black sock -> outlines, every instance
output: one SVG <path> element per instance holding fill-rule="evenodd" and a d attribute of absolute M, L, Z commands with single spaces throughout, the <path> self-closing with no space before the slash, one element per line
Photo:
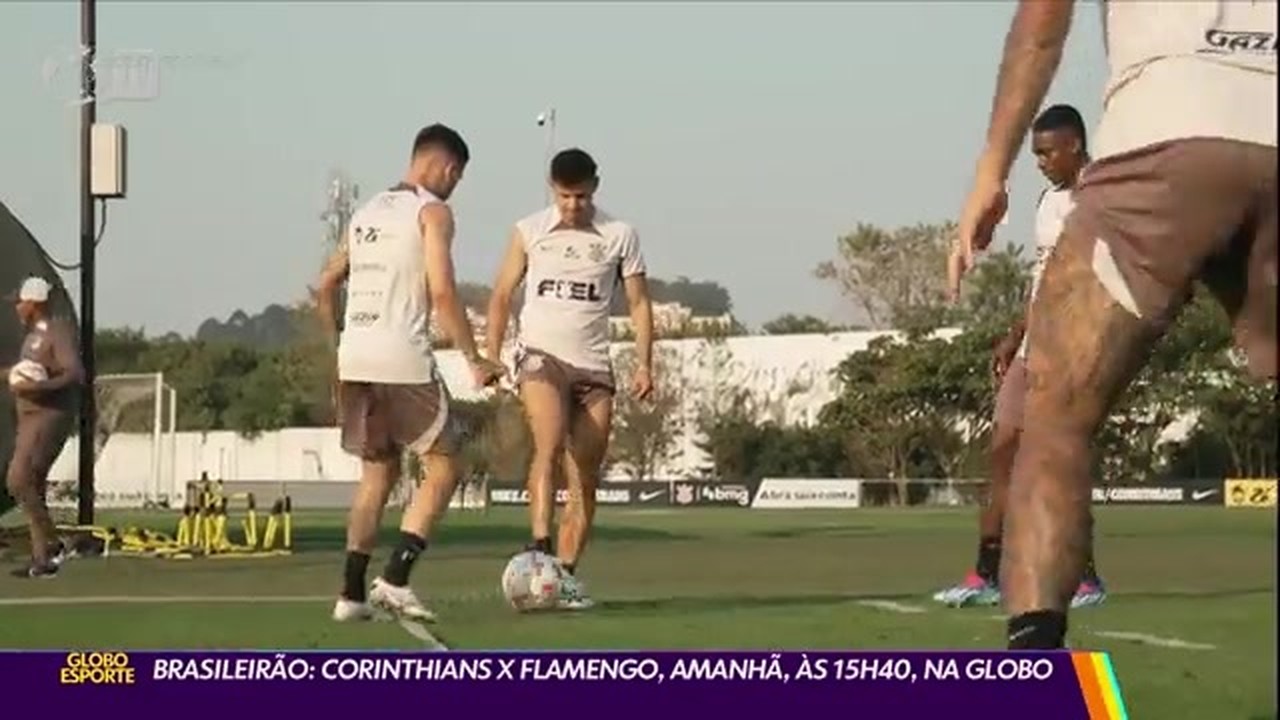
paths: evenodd
<path fill-rule="evenodd" d="M 976 573 L 985 580 L 993 585 L 998 584 L 999 570 L 1001 555 L 1001 538 L 997 536 L 993 538 L 982 538 L 980 542 L 977 562 L 975 568 Z"/>
<path fill-rule="evenodd" d="M 382 578 L 393 586 L 402 587 L 408 584 L 408 577 L 413 565 L 421 553 L 426 549 L 427 542 L 423 537 L 402 531 L 399 543 L 389 559 Z"/>
<path fill-rule="evenodd" d="M 575 574 L 576 567 L 576 563 L 566 563 L 562 565 L 562 566 L 566 573 L 571 576 Z"/>
<path fill-rule="evenodd" d="M 1042 610 L 1022 614 L 1011 618 L 1008 622 L 1008 650 L 1054 650 L 1064 648 L 1067 629 L 1067 615 L 1063 612 Z"/>
<path fill-rule="evenodd" d="M 552 542 L 549 537 L 535 538 L 532 543 L 527 546 L 526 550 L 534 551 L 549 555 L 553 553 Z"/>
<path fill-rule="evenodd" d="M 344 571 L 344 581 L 342 597 L 355 602 L 364 602 L 366 598 L 365 580 L 367 568 L 370 558 L 369 554 L 353 551 L 348 551 Z"/>
<path fill-rule="evenodd" d="M 1099 578 L 1092 551 L 1091 547 L 1087 556 L 1083 578 L 1084 582 L 1095 583 L 1099 583 Z"/>

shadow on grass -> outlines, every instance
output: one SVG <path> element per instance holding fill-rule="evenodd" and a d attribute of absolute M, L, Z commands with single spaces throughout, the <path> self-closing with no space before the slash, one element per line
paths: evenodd
<path fill-rule="evenodd" d="M 1186 589 L 1180 590 L 1141 590 L 1137 591 L 1111 590 L 1112 597 L 1127 600 L 1195 599 L 1231 599 L 1257 595 L 1274 594 L 1277 588 L 1271 587 L 1237 588 L 1233 589 L 1211 590 Z"/>
<path fill-rule="evenodd" d="M 529 530 L 525 524 L 493 525 L 450 525 L 446 523 L 441 526 L 433 542 L 445 547 L 496 545 L 508 550 L 515 550 L 529 541 Z M 342 550 L 345 546 L 345 530 L 339 526 L 304 526 L 293 528 L 293 549 L 297 552 Z M 593 529 L 593 538 L 600 541 L 662 542 L 696 539 L 692 535 L 648 528 L 604 526 Z M 393 527 L 384 527 L 379 531 L 378 544 L 383 547 L 394 545 L 399 538 L 399 531 Z"/>
<path fill-rule="evenodd" d="M 832 525 L 828 526 L 801 526 L 760 530 L 749 533 L 751 536 L 774 539 L 792 539 L 816 537 L 876 537 L 894 535 L 883 528 L 869 525 Z M 897 536 L 901 537 L 902 533 L 898 531 Z"/>
<path fill-rule="evenodd" d="M 742 595 L 714 595 L 695 597 L 679 597 L 608 601 L 600 602 L 596 609 L 601 612 L 633 615 L 642 614 L 695 614 L 741 610 L 788 608 L 804 609 L 845 604 L 862 600 L 918 600 L 918 594 L 846 594 L 821 593 L 816 594 L 770 596 Z"/>

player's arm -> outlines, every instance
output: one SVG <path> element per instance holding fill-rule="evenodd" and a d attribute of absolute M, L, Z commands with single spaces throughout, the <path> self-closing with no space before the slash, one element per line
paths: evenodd
<path fill-rule="evenodd" d="M 652 353 L 654 337 L 652 302 L 647 281 L 647 271 L 636 233 L 632 230 L 624 240 L 620 269 L 635 337 L 635 349 L 638 367 L 648 372 L 652 370 Z"/>
<path fill-rule="evenodd" d="M 336 311 L 337 294 L 343 282 L 347 279 L 349 272 L 349 255 L 345 240 L 340 248 L 329 258 L 322 272 L 317 286 L 316 309 L 324 333 L 333 346 L 337 345 L 338 325 Z"/>
<path fill-rule="evenodd" d="M 52 356 L 56 370 L 45 380 L 32 383 L 26 387 L 26 392 L 45 393 L 58 391 L 83 382 L 85 375 L 74 330 L 68 325 L 58 325 L 50 335 Z"/>
<path fill-rule="evenodd" d="M 1043 102 L 1059 65 L 1070 28 L 1075 0 L 1020 0 L 1006 38 L 988 130 L 986 145 L 979 164 L 979 172 L 988 177 L 1006 178 L 1036 113 Z"/>
<path fill-rule="evenodd" d="M 492 288 L 487 313 L 486 344 L 486 357 L 495 361 L 499 360 L 501 351 L 509 321 L 514 293 L 524 278 L 527 270 L 527 255 L 524 248 L 525 240 L 518 227 L 513 227 L 511 232 L 507 250 Z"/>
<path fill-rule="evenodd" d="M 1025 336 L 1027 325 L 1027 317 L 1026 313 L 1014 322 L 1009 331 L 1007 337 L 1007 341 L 1015 345 L 1019 345 Z"/>
<path fill-rule="evenodd" d="M 430 203 L 423 208 L 420 215 L 427 286 L 435 312 L 442 328 L 454 345 L 473 366 L 479 358 L 474 337 L 474 331 L 465 313 L 465 308 L 457 291 L 456 276 L 451 251 L 455 230 L 454 219 L 451 209 L 445 203 Z"/>

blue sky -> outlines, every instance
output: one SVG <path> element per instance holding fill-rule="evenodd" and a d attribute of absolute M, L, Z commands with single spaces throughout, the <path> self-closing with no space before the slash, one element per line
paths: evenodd
<path fill-rule="evenodd" d="M 1012 2 L 902 2 L 797 3 L 288 3 L 99 2 L 98 41 L 102 53 L 146 49 L 164 58 L 159 95 L 151 101 L 102 103 L 98 120 L 124 124 L 129 132 L 129 196 L 112 204 L 99 258 L 99 318 L 101 325 L 144 327 L 149 333 L 192 332 L 204 318 L 301 298 L 322 262 L 327 181 L 333 168 L 345 170 L 367 193 L 398 180 L 415 130 L 437 120 L 458 127 L 472 146 L 473 162 L 454 202 L 460 226 L 455 258 L 464 279 L 490 282 L 511 222 L 541 205 L 545 136 L 534 117 L 549 105 L 558 109 L 558 145 L 581 145 L 600 160 L 603 180 L 600 203 L 638 226 L 652 275 L 716 280 L 731 290 L 738 316 L 753 326 L 786 311 L 847 320 L 851 310 L 833 289 L 811 278 L 812 267 L 833 254 L 835 237 L 861 221 L 890 226 L 955 217 L 983 134 L 1002 43 L 1013 8 Z M 79 39 L 77 2 L 0 3 L 0 47 L 4 47 L 0 196 L 60 261 L 74 261 L 78 247 L 76 69 L 69 63 Z M 1105 69 L 1097 6 L 1084 3 L 1050 102 L 1070 102 L 1096 123 Z M 1027 239 L 1041 180 L 1025 151 L 1014 175 L 1008 240 Z"/>

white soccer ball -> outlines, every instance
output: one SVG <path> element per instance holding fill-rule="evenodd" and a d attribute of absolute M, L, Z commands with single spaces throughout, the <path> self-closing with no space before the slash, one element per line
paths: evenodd
<path fill-rule="evenodd" d="M 524 551 L 512 557 L 504 570 L 501 580 L 501 588 L 506 601 L 518 611 L 523 612 L 548 609 L 554 606 L 559 597 L 562 574 L 562 570 L 554 557 L 537 551 Z"/>
<path fill-rule="evenodd" d="M 22 360 L 11 369 L 9 374 L 8 381 L 11 387 L 20 383 L 29 382 L 41 382 L 48 379 L 48 373 L 45 367 L 38 363 L 30 360 Z"/>

